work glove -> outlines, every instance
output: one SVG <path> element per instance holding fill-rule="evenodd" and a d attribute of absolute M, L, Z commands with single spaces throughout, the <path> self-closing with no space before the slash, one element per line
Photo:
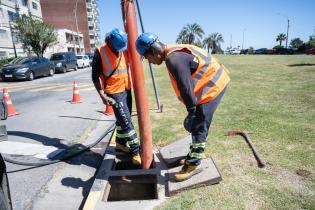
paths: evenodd
<path fill-rule="evenodd" d="M 116 103 L 116 101 L 112 98 L 106 95 L 103 95 L 101 98 L 103 102 L 105 105 L 109 105 L 114 106 Z"/>
<path fill-rule="evenodd" d="M 193 122 L 196 116 L 195 117 L 195 113 L 196 107 L 190 107 L 192 108 L 187 108 L 188 114 L 185 119 L 183 124 L 185 129 L 190 133 L 192 132 L 192 128 Z"/>

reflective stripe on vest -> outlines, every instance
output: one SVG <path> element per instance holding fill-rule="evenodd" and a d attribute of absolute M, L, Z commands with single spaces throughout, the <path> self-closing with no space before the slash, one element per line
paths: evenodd
<path fill-rule="evenodd" d="M 193 52 L 195 54 L 201 57 L 205 62 L 204 66 L 200 69 L 198 73 L 193 78 L 193 86 L 195 86 L 195 85 L 201 78 L 208 68 L 211 63 L 211 57 L 210 55 L 206 56 L 199 52 L 193 48 L 188 47 L 184 47 L 187 48 Z M 177 47 L 173 48 L 176 49 L 176 48 Z M 177 48 L 180 49 L 180 48 L 181 47 Z"/>
<path fill-rule="evenodd" d="M 104 46 L 102 47 L 101 48 L 102 54 L 104 55 L 105 61 L 106 66 L 108 71 L 105 71 L 104 73 L 106 77 L 107 77 L 111 75 L 112 75 L 112 72 L 116 70 L 113 70 L 111 65 L 107 54 Z M 116 69 L 120 71 L 118 72 L 114 72 L 113 74 L 117 74 L 121 72 L 122 73 L 126 73 L 127 71 L 127 69 Z"/>
<path fill-rule="evenodd" d="M 126 56 L 123 52 L 119 52 L 118 58 L 117 56 L 109 47 L 106 43 L 102 46 L 97 48 L 101 57 L 102 63 L 102 73 L 100 77 L 102 81 L 103 89 L 107 94 L 113 94 L 122 92 L 131 88 L 131 84 L 130 82 L 128 66 L 126 58 Z"/>
<path fill-rule="evenodd" d="M 176 46 L 171 46 L 166 50 L 168 50 L 167 55 L 175 51 L 183 51 L 187 50 L 198 58 L 200 67 L 198 66 L 197 70 L 192 76 L 192 83 L 194 90 L 195 95 L 197 98 L 197 104 L 204 103 L 213 99 L 221 92 L 229 81 L 228 71 L 224 67 L 224 66 L 219 64 L 215 58 L 212 62 L 212 55 L 207 55 L 193 46 L 189 45 L 178 45 Z M 177 86 L 176 82 L 170 73 L 173 86 L 177 96 L 180 101 L 183 101 Z M 216 86 L 212 91 L 211 89 Z"/>
<path fill-rule="evenodd" d="M 198 99 L 198 101 L 202 99 L 202 98 L 210 89 L 210 88 L 214 86 L 217 81 L 220 77 L 223 71 L 223 70 L 224 69 L 220 68 L 209 82 L 202 90 L 198 97 L 197 101 Z"/>

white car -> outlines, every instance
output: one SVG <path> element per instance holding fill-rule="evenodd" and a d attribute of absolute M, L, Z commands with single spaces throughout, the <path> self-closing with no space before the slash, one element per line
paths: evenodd
<path fill-rule="evenodd" d="M 78 55 L 76 56 L 77 60 L 77 66 L 78 68 L 82 68 L 89 67 L 90 66 L 89 57 L 86 55 Z"/>

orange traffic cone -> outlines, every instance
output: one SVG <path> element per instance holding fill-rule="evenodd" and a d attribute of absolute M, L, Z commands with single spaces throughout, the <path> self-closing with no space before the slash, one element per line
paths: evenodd
<path fill-rule="evenodd" d="M 106 109 L 104 113 L 106 115 L 112 115 L 113 113 L 113 109 L 111 105 L 106 105 Z"/>
<path fill-rule="evenodd" d="M 73 97 L 71 103 L 81 103 L 81 99 L 80 97 L 79 90 L 78 86 L 77 81 L 74 81 L 73 92 Z"/>
<path fill-rule="evenodd" d="M 9 117 L 16 115 L 20 114 L 17 112 L 16 111 L 12 103 L 11 99 L 9 95 L 8 90 L 7 88 L 3 88 L 3 100 L 5 103 L 7 108 L 8 116 Z"/>

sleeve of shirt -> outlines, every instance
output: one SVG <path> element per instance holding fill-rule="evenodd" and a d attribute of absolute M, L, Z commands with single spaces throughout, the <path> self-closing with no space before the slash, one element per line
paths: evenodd
<path fill-rule="evenodd" d="M 175 80 L 181 96 L 185 105 L 188 111 L 191 107 L 195 107 L 197 101 L 194 93 L 192 80 L 191 73 L 191 64 L 194 60 L 194 56 L 185 52 L 173 52 L 168 56 L 166 60 L 166 64 L 171 74 Z"/>
<path fill-rule="evenodd" d="M 92 68 L 92 79 L 93 83 L 98 82 L 99 82 L 99 79 L 102 73 L 102 62 L 101 57 L 98 51 L 99 50 L 95 50 L 94 57 L 93 55 Z"/>

